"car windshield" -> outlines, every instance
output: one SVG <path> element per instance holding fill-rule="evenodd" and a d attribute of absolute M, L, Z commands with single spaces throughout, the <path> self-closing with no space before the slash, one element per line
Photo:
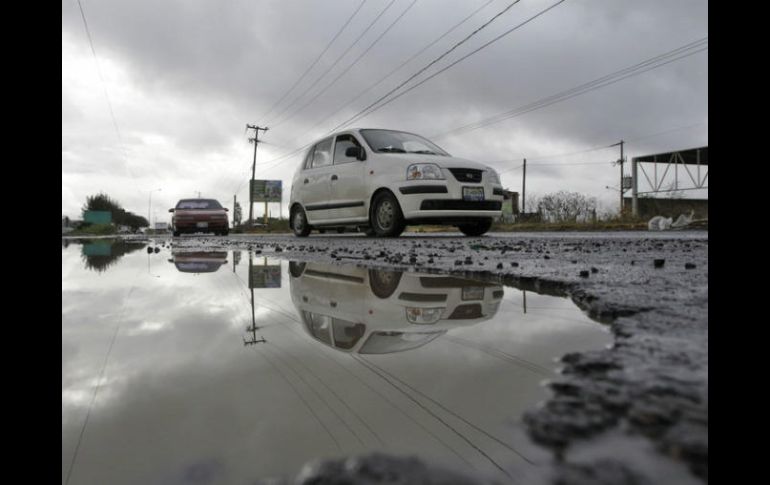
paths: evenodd
<path fill-rule="evenodd" d="M 359 131 L 369 145 L 375 152 L 384 153 L 407 153 L 448 156 L 449 154 L 431 142 L 417 135 L 409 133 L 387 130 L 382 130 L 369 129 Z"/>
<path fill-rule="evenodd" d="M 425 345 L 446 332 L 446 330 L 439 330 L 431 332 L 410 332 L 382 331 L 374 332 L 365 343 L 359 352 L 362 354 L 382 354 L 398 352 L 414 349 Z"/>
<path fill-rule="evenodd" d="M 207 210 L 221 210 L 222 208 L 218 201 L 214 200 L 200 199 L 195 199 L 191 200 L 183 200 L 179 201 L 176 207 L 178 209 L 184 209 Z"/>

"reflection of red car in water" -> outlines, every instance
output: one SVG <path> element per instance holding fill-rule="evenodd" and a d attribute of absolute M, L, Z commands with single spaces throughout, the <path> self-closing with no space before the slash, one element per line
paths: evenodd
<path fill-rule="evenodd" d="M 168 210 L 174 214 L 172 218 L 173 235 L 176 237 L 183 233 L 211 233 L 225 235 L 229 234 L 229 224 L 227 214 L 228 209 L 222 207 L 218 201 L 211 199 L 183 199 L 178 202 L 175 208 Z"/>
<path fill-rule="evenodd" d="M 227 263 L 227 252 L 181 252 L 179 253 L 173 253 L 173 257 L 168 261 L 175 264 L 178 271 L 188 273 L 208 273 L 215 272 L 223 265 Z"/>

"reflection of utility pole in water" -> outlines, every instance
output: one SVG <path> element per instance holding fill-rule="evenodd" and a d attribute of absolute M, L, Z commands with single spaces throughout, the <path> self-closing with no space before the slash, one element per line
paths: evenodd
<path fill-rule="evenodd" d="M 523 302 L 523 313 L 526 314 L 526 291 L 524 290 L 522 290 Z"/>
<path fill-rule="evenodd" d="M 255 316 L 254 293 L 254 289 L 250 287 L 251 297 L 251 307 L 252 323 L 251 327 L 247 327 L 247 331 L 252 333 L 251 340 L 244 339 L 244 346 L 253 345 L 259 343 L 264 343 L 267 341 L 262 337 L 257 339 L 256 331 L 260 328 L 256 324 Z M 250 268 L 252 263 L 252 256 L 250 251 L 249 253 L 249 262 Z"/>
<path fill-rule="evenodd" d="M 236 266 L 240 263 L 241 253 L 240 251 L 233 251 L 233 271 L 235 274 L 235 266 Z"/>

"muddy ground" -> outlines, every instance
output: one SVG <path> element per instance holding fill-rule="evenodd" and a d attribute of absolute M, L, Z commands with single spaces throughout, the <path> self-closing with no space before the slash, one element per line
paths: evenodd
<path fill-rule="evenodd" d="M 409 235 L 396 239 L 375 239 L 358 236 L 312 236 L 303 240 L 288 236 L 256 236 L 155 238 L 155 244 L 172 245 L 175 250 L 240 249 L 267 256 L 306 261 L 353 263 L 369 267 L 456 273 L 559 296 L 567 296 L 591 316 L 611 327 L 615 344 L 600 351 L 567 354 L 561 358 L 563 368 L 560 378 L 548 384 L 553 395 L 542 407 L 528 411 L 523 420 L 533 441 L 553 451 L 554 460 L 545 480 L 552 483 L 678 483 L 708 481 L 708 232 L 630 233 L 493 234 L 473 239 L 443 234 Z M 290 481 L 317 483 L 474 483 L 474 477 L 464 477 L 414 459 L 376 455 L 309 465 Z"/>

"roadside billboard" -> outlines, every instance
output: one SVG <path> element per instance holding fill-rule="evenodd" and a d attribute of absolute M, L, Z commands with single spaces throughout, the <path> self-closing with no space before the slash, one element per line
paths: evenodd
<path fill-rule="evenodd" d="M 282 180 L 251 180 L 251 202 L 281 202 L 282 198 Z"/>

